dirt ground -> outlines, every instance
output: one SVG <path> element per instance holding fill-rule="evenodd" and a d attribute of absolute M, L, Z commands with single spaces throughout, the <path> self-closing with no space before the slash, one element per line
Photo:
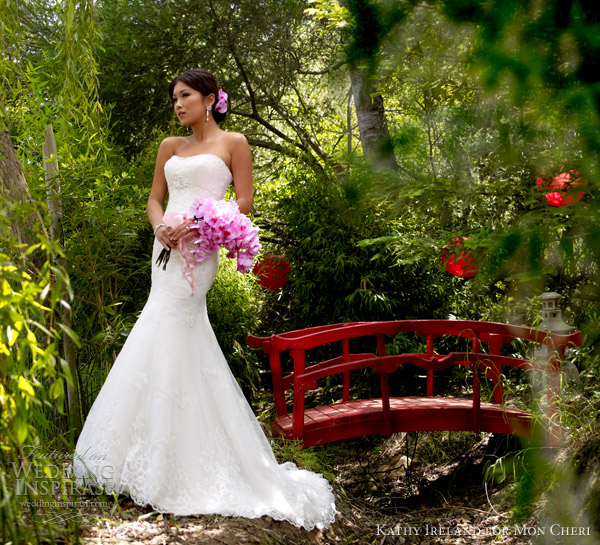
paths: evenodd
<path fill-rule="evenodd" d="M 365 438 L 328 446 L 326 451 L 329 468 L 333 476 L 338 514 L 335 523 L 326 530 L 305 531 L 286 522 L 275 521 L 268 517 L 253 520 L 212 516 L 180 516 L 163 515 L 137 505 L 125 496 L 109 501 L 107 508 L 82 510 L 81 530 L 83 544 L 209 544 L 240 545 L 247 544 L 326 545 L 343 544 L 372 545 L 422 543 L 432 544 L 491 543 L 511 545 L 530 543 L 533 537 L 551 533 L 547 527 L 542 527 L 535 517 L 515 525 L 507 511 L 510 504 L 506 488 L 487 486 L 484 478 L 490 461 L 497 460 L 505 446 L 493 436 L 439 433 L 406 436 L 400 434 L 387 438 Z M 547 540 L 543 543 L 567 543 Z"/>
<path fill-rule="evenodd" d="M 328 529 L 308 531 L 268 517 L 253 520 L 202 515 L 181 517 L 158 513 L 135 504 L 126 496 L 107 500 L 106 506 L 79 509 L 82 543 L 89 545 L 137 544 L 144 545 L 182 544 L 263 545 L 398 545 L 411 544 L 444 545 L 472 544 L 523 545 L 600 545 L 600 425 L 590 426 L 597 411 L 581 422 L 582 429 L 568 438 L 563 448 L 545 449 L 507 436 L 461 432 L 430 432 L 367 437 L 332 443 L 306 450 L 274 440 L 273 449 L 280 462 L 291 461 L 304 468 L 323 473 L 332 483 L 336 497 L 337 517 Z M 269 436 L 269 426 L 263 421 L 273 410 L 269 404 L 259 409 L 261 425 Z M 572 411 L 579 410 L 574 400 L 571 404 Z"/>

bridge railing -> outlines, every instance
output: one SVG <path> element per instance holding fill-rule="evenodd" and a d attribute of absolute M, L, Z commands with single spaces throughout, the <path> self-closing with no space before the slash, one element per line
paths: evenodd
<path fill-rule="evenodd" d="M 263 337 L 247 336 L 249 346 L 261 347 L 269 357 L 277 417 L 273 425 L 274 434 L 302 440 L 307 444 L 372 433 L 390 434 L 395 431 L 412 431 L 411 426 L 420 426 L 426 429 L 458 429 L 525 434 L 530 433 L 527 413 L 505 410 L 503 366 L 525 369 L 544 369 L 548 382 L 548 416 L 552 418 L 555 397 L 559 392 L 560 362 L 568 345 L 580 345 L 583 337 L 579 331 L 566 336 L 514 325 L 489 322 L 451 320 L 403 320 L 380 322 L 359 322 L 327 325 Z M 434 373 L 452 365 L 461 365 L 472 369 L 472 397 L 469 417 L 465 416 L 464 405 L 453 399 L 434 396 Z M 423 402 L 417 398 L 390 398 L 388 376 L 407 362 L 426 370 L 426 397 L 437 401 Z M 350 399 L 350 371 L 371 368 L 380 376 L 380 391 L 379 414 L 373 414 L 373 404 L 364 403 L 364 410 L 370 414 L 368 424 L 361 415 L 361 406 Z M 317 409 L 308 414 L 305 407 L 305 392 L 317 388 L 319 379 L 339 374 L 343 377 L 342 402 Z M 401 332 L 412 332 L 426 339 L 426 352 L 386 355 L 386 340 Z M 528 359 L 501 355 L 502 347 L 516 339 L 539 343 L 547 348 L 546 362 L 541 363 Z M 434 351 L 434 339 L 448 335 L 470 339 L 471 351 L 440 354 Z M 307 366 L 306 351 L 337 342 L 342 344 L 341 355 Z M 373 336 L 376 340 L 376 350 L 372 353 L 353 353 L 350 349 L 350 340 Z M 494 408 L 481 402 L 481 376 L 492 381 Z M 293 359 L 293 372 L 283 376 L 281 354 L 287 351 Z M 286 404 L 285 391 L 293 389 L 293 406 L 291 414 Z M 334 427 L 342 421 L 344 429 L 335 434 Z M 413 424 L 401 417 L 400 413 L 410 414 Z M 327 421 L 326 414 L 334 415 Z"/>

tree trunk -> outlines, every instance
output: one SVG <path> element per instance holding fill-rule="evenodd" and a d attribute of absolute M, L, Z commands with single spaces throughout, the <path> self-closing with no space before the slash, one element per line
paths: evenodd
<path fill-rule="evenodd" d="M 4 130 L 0 132 L 0 193 L 7 203 L 10 203 L 31 201 L 29 189 L 22 170 L 14 149 L 10 135 L 8 131 Z M 9 217 L 11 217 L 11 226 L 19 244 L 23 244 L 30 245 L 36 242 L 33 227 L 37 219 L 31 214 L 25 217 L 21 217 L 9 210 Z"/>
<path fill-rule="evenodd" d="M 58 171 L 56 144 L 52 126 L 48 124 L 45 128 L 45 140 L 42 146 L 49 215 L 50 215 L 51 237 L 64 247 L 64 238 L 60 226 L 62 218 L 62 207 L 59 197 L 60 189 L 57 177 Z M 69 335 L 63 332 L 63 355 L 72 378 L 71 384 L 67 383 L 67 399 L 70 425 L 76 442 L 81 430 L 81 419 L 80 384 L 76 358 L 75 344 Z M 70 329 L 72 325 L 70 309 L 62 305 L 61 317 L 62 323 Z M 63 268 L 67 267 L 64 258 L 59 258 L 59 265 Z"/>
<path fill-rule="evenodd" d="M 375 88 L 369 80 L 366 70 L 361 68 L 350 68 L 350 76 L 363 152 L 365 156 L 371 163 L 376 170 L 397 170 L 398 166 L 394 155 L 386 119 L 382 95 L 376 93 Z"/>

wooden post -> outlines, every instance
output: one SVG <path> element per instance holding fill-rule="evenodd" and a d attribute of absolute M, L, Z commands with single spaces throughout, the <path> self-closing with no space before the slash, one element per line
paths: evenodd
<path fill-rule="evenodd" d="M 427 370 L 427 374 L 426 397 L 433 397 L 433 370 L 429 368 Z M 429 334 L 427 337 L 427 358 L 431 361 L 433 354 L 433 334 Z"/>
<path fill-rule="evenodd" d="M 349 401 L 349 392 L 350 386 L 349 375 L 349 371 L 345 371 L 343 374 L 343 401 L 345 402 Z M 343 361 L 347 363 L 349 360 L 349 339 L 343 339 Z"/>
<path fill-rule="evenodd" d="M 52 239 L 56 239 L 60 222 L 62 218 L 62 208 L 59 196 L 60 192 L 60 188 L 59 181 L 57 177 L 58 171 L 58 166 L 56 144 L 52 125 L 46 125 L 45 130 L 45 139 L 42 145 L 43 158 L 44 164 L 47 201 L 50 219 L 50 234 Z"/>
<path fill-rule="evenodd" d="M 282 371 L 281 366 L 280 353 L 273 348 L 269 340 L 265 342 L 268 347 L 274 394 L 274 398 L 276 410 L 278 416 L 284 416 L 288 414 L 287 404 L 285 398 L 285 390 L 282 377 Z"/>
<path fill-rule="evenodd" d="M 42 147 L 47 193 L 47 200 L 51 226 L 50 236 L 64 246 L 64 237 L 60 227 L 60 222 L 62 218 L 62 208 L 59 196 L 60 192 L 57 175 L 58 171 L 57 150 L 52 125 L 46 125 L 45 130 L 45 140 Z M 79 380 L 76 358 L 75 344 L 69 335 L 63 332 L 63 356 L 69 370 L 72 380 L 70 385 L 67 380 L 67 400 L 70 425 L 73 432 L 75 443 L 82 429 L 82 422 Z M 72 328 L 71 311 L 63 305 L 61 309 L 61 319 L 64 325 Z M 65 259 L 59 258 L 59 263 L 64 269 L 66 265 Z"/>
<path fill-rule="evenodd" d="M 478 434 L 481 430 L 481 409 L 480 405 L 481 401 L 480 384 L 480 370 L 479 372 L 480 362 L 479 357 L 477 355 L 472 363 L 473 373 L 473 400 L 472 431 Z"/>
<path fill-rule="evenodd" d="M 305 391 L 300 388 L 300 379 L 304 373 L 305 367 L 305 351 L 301 349 L 292 349 L 290 352 L 292 356 L 294 364 L 294 390 L 293 395 L 294 399 L 293 412 L 293 438 L 303 440 L 304 424 Z"/>
<path fill-rule="evenodd" d="M 504 394 L 503 385 L 502 366 L 494 361 L 493 366 L 492 378 L 493 384 L 493 403 L 504 405 Z M 489 334 L 490 342 L 490 354 L 495 355 L 501 355 L 502 339 L 502 335 L 493 334 Z"/>

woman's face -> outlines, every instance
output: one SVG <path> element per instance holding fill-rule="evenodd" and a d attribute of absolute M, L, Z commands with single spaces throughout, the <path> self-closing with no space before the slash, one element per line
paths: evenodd
<path fill-rule="evenodd" d="M 184 82 L 178 81 L 174 87 L 173 92 L 173 103 L 175 112 L 179 119 L 182 125 L 191 125 L 201 120 L 206 120 L 206 109 L 211 107 L 215 97 L 212 95 L 205 96 Z"/>

